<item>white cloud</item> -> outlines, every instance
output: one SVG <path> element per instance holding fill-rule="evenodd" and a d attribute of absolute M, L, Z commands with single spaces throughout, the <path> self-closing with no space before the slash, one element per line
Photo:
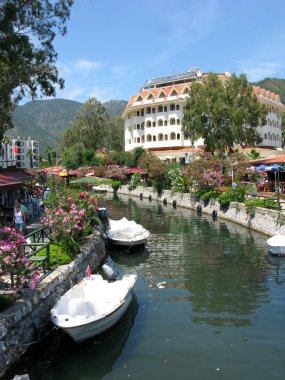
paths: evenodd
<path fill-rule="evenodd" d="M 266 62 L 263 63 L 251 61 L 246 62 L 240 61 L 238 63 L 238 71 L 241 73 L 246 73 L 248 80 L 253 82 L 261 80 L 267 77 L 274 77 L 278 76 L 278 73 L 283 69 L 284 71 L 284 66 L 278 63 Z"/>
<path fill-rule="evenodd" d="M 72 62 L 71 67 L 72 65 L 73 69 L 80 70 L 91 70 L 100 68 L 104 65 L 103 64 L 102 62 L 86 60 L 85 59 L 82 59 Z"/>

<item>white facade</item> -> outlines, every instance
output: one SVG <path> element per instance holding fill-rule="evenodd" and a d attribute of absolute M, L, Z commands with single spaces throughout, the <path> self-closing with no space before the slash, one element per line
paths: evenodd
<path fill-rule="evenodd" d="M 195 149 L 203 147 L 203 139 L 196 140 L 193 145 L 191 141 L 185 138 L 182 130 L 183 109 L 189 96 L 192 81 L 201 81 L 204 75 L 199 69 L 193 68 L 189 72 L 166 77 L 153 79 L 147 82 L 136 96 L 132 96 L 126 108 L 123 113 L 123 117 L 125 122 L 125 150 L 129 151 L 137 147 L 141 146 L 147 150 L 153 151 L 160 156 L 164 151 L 171 150 L 172 157 L 178 157 L 187 159 Z M 282 140 L 281 127 L 281 115 L 285 109 L 284 105 L 280 101 L 279 96 L 268 91 L 263 90 L 258 87 L 254 87 L 254 92 L 260 101 L 267 105 L 269 109 L 266 126 L 258 127 L 258 131 L 263 139 L 259 147 L 280 148 Z M 222 80 L 230 75 L 228 72 L 219 76 Z"/>
<path fill-rule="evenodd" d="M 32 168 L 38 168 L 40 163 L 39 158 L 39 142 L 28 138 L 28 140 L 18 138 L 16 139 L 11 139 L 8 144 L 2 144 L 2 148 L 0 162 L 0 167 L 5 168 L 12 166 L 15 166 L 19 168 L 29 169 Z"/>

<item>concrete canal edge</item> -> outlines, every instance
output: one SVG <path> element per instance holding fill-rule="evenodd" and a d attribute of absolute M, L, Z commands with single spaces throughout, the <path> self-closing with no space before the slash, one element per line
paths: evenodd
<path fill-rule="evenodd" d="M 34 290 L 27 289 L 23 291 L 22 297 L 12 306 L 0 314 L 0 378 L 7 372 L 31 346 L 35 342 L 41 338 L 50 321 L 49 317 L 51 308 L 64 293 L 85 276 L 88 264 L 93 272 L 103 263 L 106 257 L 105 245 L 97 230 L 86 240 L 81 248 L 81 252 L 71 264 L 60 266 L 43 278 Z M 212 201 L 205 204 L 189 193 L 174 193 L 166 189 L 159 195 L 154 188 L 139 187 L 130 191 L 127 185 L 122 185 L 117 192 L 119 194 L 133 196 L 150 201 L 159 201 L 166 205 L 178 206 L 202 212 L 213 216 L 223 218 L 268 235 L 273 235 L 277 233 L 285 234 L 285 215 L 277 211 L 255 208 L 254 213 L 250 213 L 244 204 L 232 202 L 228 209 L 221 209 L 218 201 Z M 110 186 L 107 191 L 114 192 Z"/>
<path fill-rule="evenodd" d="M 147 199 L 151 202 L 152 200 L 161 202 L 165 205 L 179 206 L 208 214 L 214 217 L 221 217 L 262 233 L 272 236 L 278 233 L 285 235 L 285 214 L 281 212 L 257 207 L 250 211 L 244 204 L 236 202 L 231 202 L 230 206 L 225 209 L 221 208 L 219 203 L 215 200 L 205 203 L 201 201 L 195 196 L 189 193 L 175 193 L 168 190 L 163 190 L 160 196 L 154 188 L 139 186 L 133 190 L 129 190 L 129 185 L 122 185 L 117 192 L 119 194 L 139 197 L 141 199 Z M 108 192 L 113 192 L 112 188 L 108 187 Z"/>
<path fill-rule="evenodd" d="M 30 348 L 32 344 L 40 339 L 49 325 L 50 321 L 49 317 L 51 308 L 63 294 L 86 275 L 86 269 L 89 264 L 91 271 L 95 271 L 106 260 L 106 254 L 105 245 L 98 231 L 94 231 L 92 235 L 85 239 L 81 247 L 81 252 L 72 263 L 60 266 L 56 269 L 45 276 L 36 287 L 35 289 L 27 289 L 23 290 L 21 298 L 17 300 L 15 304 L 0 314 L 0 379 L 14 365 L 15 365 L 23 354 Z"/>

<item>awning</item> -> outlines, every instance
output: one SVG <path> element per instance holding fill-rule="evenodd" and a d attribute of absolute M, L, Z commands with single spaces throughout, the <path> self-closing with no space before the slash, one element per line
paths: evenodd
<path fill-rule="evenodd" d="M 22 183 L 33 179 L 33 175 L 32 175 L 21 170 L 5 170 L 1 171 L 0 172 L 0 190 L 5 190 L 14 189 L 21 186 Z"/>

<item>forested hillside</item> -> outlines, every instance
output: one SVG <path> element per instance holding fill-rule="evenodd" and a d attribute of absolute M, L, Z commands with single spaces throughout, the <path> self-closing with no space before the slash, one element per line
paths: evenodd
<path fill-rule="evenodd" d="M 285 79 L 271 78 L 265 78 L 265 79 L 260 81 L 256 83 L 255 84 L 263 88 L 271 91 L 275 93 L 280 95 L 281 100 L 285 105 Z"/>
<path fill-rule="evenodd" d="M 49 100 L 40 100 L 32 101 L 20 106 L 17 106 L 13 114 L 13 119 L 15 127 L 7 132 L 7 135 L 13 138 L 21 137 L 19 138 L 26 138 L 30 137 L 40 142 L 40 151 L 42 156 L 47 146 L 58 148 L 61 135 L 64 130 L 68 128 L 69 124 L 73 121 L 75 115 L 81 107 L 82 103 L 74 101 L 62 99 L 51 99 Z M 105 106 L 105 107 L 110 117 L 120 115 L 128 102 L 121 100 L 112 100 L 102 104 Z"/>

